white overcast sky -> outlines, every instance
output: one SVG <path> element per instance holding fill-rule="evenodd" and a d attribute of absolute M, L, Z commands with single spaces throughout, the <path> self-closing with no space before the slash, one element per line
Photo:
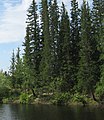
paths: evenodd
<path fill-rule="evenodd" d="M 26 11 L 31 1 L 32 0 L 21 0 L 21 1 L 19 0 L 4 0 L 3 5 L 4 8 L 0 11 L 1 12 L 3 13 L 0 16 L 0 43 L 11 42 L 13 42 L 23 40 L 25 33 L 25 27 L 26 15 Z M 21 2 L 18 4 L 17 4 L 18 2 L 19 1 Z M 15 2 L 13 1 L 17 1 L 17 2 Z M 14 2 L 14 4 L 12 3 Z"/>

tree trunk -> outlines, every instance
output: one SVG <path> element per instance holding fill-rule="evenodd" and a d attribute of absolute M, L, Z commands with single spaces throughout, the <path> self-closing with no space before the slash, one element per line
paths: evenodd
<path fill-rule="evenodd" d="M 36 95 L 33 88 L 31 88 L 32 93 L 35 98 L 36 96 Z"/>
<path fill-rule="evenodd" d="M 95 96 L 93 91 L 91 91 L 92 97 L 94 101 L 98 102 L 98 101 Z"/>

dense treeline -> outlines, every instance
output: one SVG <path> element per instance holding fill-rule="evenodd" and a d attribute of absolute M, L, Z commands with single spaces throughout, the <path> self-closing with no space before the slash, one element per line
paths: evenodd
<path fill-rule="evenodd" d="M 27 12 L 27 18 L 26 23 L 27 23 L 25 40 L 23 43 L 24 49 L 23 58 L 20 57 L 20 51 L 19 47 L 17 52 L 16 57 L 13 50 L 13 52 L 11 61 L 10 72 L 9 76 L 11 81 L 12 91 L 17 89 L 21 92 L 28 93 L 28 94 L 32 93 L 34 97 L 38 97 L 45 93 L 51 96 L 52 94 L 54 99 L 60 103 L 64 101 L 65 102 L 71 98 L 75 100 L 79 100 L 79 102 L 85 103 L 86 98 L 91 98 L 96 101 L 103 101 L 104 99 L 104 45 L 104 4 L 103 0 L 94 0 L 91 9 L 88 3 L 84 0 L 80 8 L 79 8 L 77 0 L 71 0 L 71 7 L 69 12 L 66 8 L 63 2 L 60 8 L 59 4 L 58 6 L 57 0 L 41 0 L 41 3 L 39 5 L 33 0 Z"/>

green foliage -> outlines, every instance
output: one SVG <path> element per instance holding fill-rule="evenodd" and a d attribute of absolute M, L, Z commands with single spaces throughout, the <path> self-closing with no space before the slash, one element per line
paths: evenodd
<path fill-rule="evenodd" d="M 17 51 L 16 57 L 16 61 L 15 65 L 16 69 L 14 74 L 15 78 L 15 84 L 16 82 L 15 87 L 20 88 L 21 88 L 21 86 L 23 82 L 23 76 L 24 78 L 23 69 L 23 64 L 22 60 L 20 56 L 20 48 L 18 48 Z"/>
<path fill-rule="evenodd" d="M 39 70 L 41 57 L 40 52 L 41 51 L 40 48 L 41 48 L 40 37 L 39 22 L 38 17 L 39 17 L 37 12 L 38 10 L 37 4 L 36 4 L 35 0 L 33 0 L 30 6 L 29 7 L 27 15 L 27 19 L 26 23 L 27 23 L 26 31 L 26 35 L 24 45 L 23 43 L 24 49 L 23 63 L 24 77 L 23 88 L 26 89 L 26 88 L 29 89 L 37 88 L 38 84 L 39 77 L 39 73 L 40 71 Z"/>
<path fill-rule="evenodd" d="M 72 102 L 83 103 L 81 104 L 86 104 L 86 96 L 82 95 L 78 93 L 77 93 L 73 95 L 72 98 Z"/>
<path fill-rule="evenodd" d="M 52 101 L 53 104 L 59 105 L 63 105 L 67 104 L 70 99 L 70 93 L 56 93 L 54 96 L 54 97 Z"/>
<path fill-rule="evenodd" d="M 49 5 L 49 27 L 50 35 L 50 39 L 51 43 L 50 41 L 51 45 L 50 44 L 51 48 L 51 76 L 54 77 L 54 78 L 59 76 L 59 69 L 60 71 L 59 66 L 58 54 L 59 44 L 59 16 L 60 18 L 59 13 L 59 7 L 57 1 L 58 0 L 50 0 Z"/>
<path fill-rule="evenodd" d="M 42 30 L 41 28 L 42 34 L 41 32 L 43 39 L 43 43 L 42 45 L 43 47 L 41 55 L 42 57 L 40 67 L 40 74 L 41 78 L 40 78 L 42 81 L 44 85 L 49 84 L 50 80 L 51 68 L 51 49 L 50 51 L 51 46 L 49 27 L 49 16 L 48 5 L 48 1 L 46 0 L 41 0 L 41 20 Z"/>
<path fill-rule="evenodd" d="M 84 106 L 88 103 L 86 102 L 90 102 L 86 95 L 82 95 L 79 93 L 75 93 L 71 98 L 72 103 L 76 103 L 79 104 L 80 103 Z"/>
<path fill-rule="evenodd" d="M 21 93 L 21 89 L 20 88 L 18 89 L 14 88 L 16 89 L 11 89 L 10 92 L 10 96 L 14 98 L 15 97 L 19 97 Z"/>
<path fill-rule="evenodd" d="M 2 104 L 6 104 L 9 103 L 9 99 L 7 98 L 3 98 L 2 102 L 4 103 Z"/>
<path fill-rule="evenodd" d="M 13 88 L 14 88 L 16 83 L 15 78 L 15 61 L 16 63 L 15 58 L 15 54 L 13 49 L 13 51 L 11 60 L 10 71 L 9 69 L 10 75 L 10 77 Z"/>
<path fill-rule="evenodd" d="M 59 69 L 59 76 L 63 81 L 63 86 L 61 86 L 62 93 L 63 92 L 70 90 L 69 84 L 68 83 L 72 78 L 72 74 L 71 70 L 72 64 L 70 59 L 71 57 L 70 52 L 71 48 L 70 37 L 70 22 L 67 10 L 66 9 L 64 3 L 62 3 L 62 7 L 61 12 L 62 12 L 61 14 L 61 18 L 59 28 L 59 36 L 58 47 L 59 45 L 58 50 L 58 55 L 59 59 L 58 57 Z"/>
<path fill-rule="evenodd" d="M 80 10 L 78 6 L 78 1 L 76 0 L 71 0 L 71 8 L 70 12 L 71 16 L 70 23 L 70 52 L 69 50 L 70 58 L 69 56 L 72 65 L 71 66 L 70 72 L 71 76 L 69 77 L 71 77 L 71 81 L 73 81 L 74 86 L 77 82 L 77 73 L 79 69 L 78 63 L 80 58 L 79 55 L 80 45 L 79 41 L 80 43 L 81 37 L 80 39 L 81 35 L 80 37 L 81 32 L 80 29 L 81 19 Z"/>
<path fill-rule="evenodd" d="M 40 8 L 40 12 L 38 15 L 38 7 L 35 1 L 36 0 L 32 0 L 32 2 L 28 10 L 26 23 L 27 23 L 25 40 L 23 44 L 24 48 L 23 60 L 20 56 L 20 52 L 19 47 L 16 55 L 16 57 L 13 50 L 11 61 L 10 72 L 11 85 L 9 81 L 6 76 L 2 73 L 0 73 L 0 97 L 6 97 L 10 88 L 10 93 L 13 98 L 19 98 L 20 103 L 29 103 L 32 99 L 31 94 L 30 96 L 27 94 L 31 93 L 35 96 L 41 95 L 45 99 L 47 98 L 49 101 L 53 96 L 53 104 L 65 104 L 71 99 L 75 102 L 80 102 L 84 104 L 90 99 L 82 94 L 93 95 L 94 100 L 94 90 L 96 95 L 100 100 L 104 99 L 104 83 L 103 85 L 104 77 L 104 49 L 104 45 L 103 41 L 104 35 L 103 27 L 104 23 L 104 17 L 103 10 L 104 2 L 101 0 L 93 0 L 92 13 L 88 3 L 84 0 L 81 8 L 79 11 L 77 0 L 71 0 L 71 18 L 70 18 L 63 2 L 61 9 L 58 5 L 57 0 L 41 0 Z M 101 84 L 97 84 L 98 80 Z M 4 103 L 8 100 L 4 99 Z M 30 93 L 23 93 L 28 91 Z M 96 91 L 95 88 L 97 83 Z M 12 84 L 12 90 L 11 86 Z"/>
<path fill-rule="evenodd" d="M 101 84 L 97 86 L 95 93 L 97 97 L 98 97 L 100 101 L 104 101 L 104 85 L 101 85 Z"/>
<path fill-rule="evenodd" d="M 28 95 L 27 93 L 21 93 L 21 94 L 19 98 L 19 102 L 23 104 L 31 103 L 32 99 L 32 95 Z"/>
<path fill-rule="evenodd" d="M 0 73 L 0 100 L 4 97 L 9 95 L 10 86 L 11 84 L 7 76 L 5 76 L 5 74 L 1 72 Z"/>
<path fill-rule="evenodd" d="M 79 67 L 77 79 L 78 79 L 78 87 L 80 91 L 81 92 L 86 91 L 87 93 L 91 93 L 89 92 L 93 91 L 95 85 L 97 81 L 96 82 L 95 75 L 96 70 L 95 67 L 96 69 L 95 63 L 96 63 L 94 59 L 93 58 L 93 53 L 95 53 L 96 47 L 96 45 L 93 45 L 93 43 L 91 31 L 92 31 L 91 24 L 91 17 L 89 5 L 84 1 L 82 6 L 81 13 L 81 34 L 80 49 L 80 54 Z"/>

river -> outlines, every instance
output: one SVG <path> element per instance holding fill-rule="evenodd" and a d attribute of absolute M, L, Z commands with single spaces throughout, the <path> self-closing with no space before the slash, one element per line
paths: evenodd
<path fill-rule="evenodd" d="M 5 104 L 1 104 L 0 107 L 0 120 L 104 120 L 104 109 L 102 109 L 94 107 L 83 107 L 79 106 L 67 107 L 63 106 L 59 107 L 60 106 L 46 105 L 15 105 Z"/>

